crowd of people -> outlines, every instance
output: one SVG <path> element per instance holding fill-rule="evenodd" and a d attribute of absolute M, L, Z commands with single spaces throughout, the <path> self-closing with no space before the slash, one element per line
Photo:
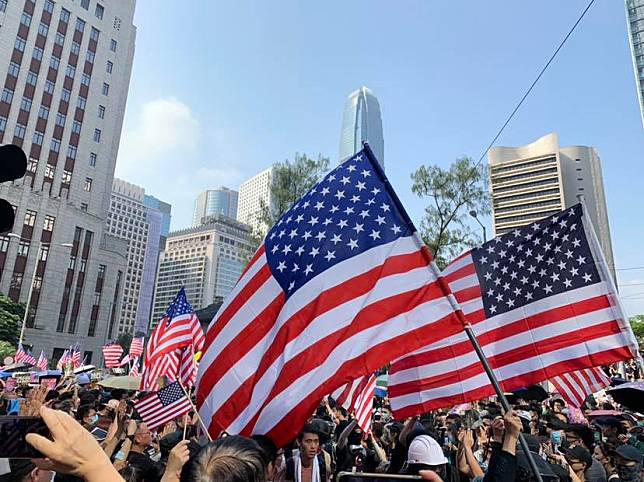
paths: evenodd
<path fill-rule="evenodd" d="M 3 391 L 0 403 L 0 415 L 41 416 L 51 433 L 47 437 L 34 433 L 26 435 L 26 442 L 43 454 L 41 459 L 0 459 L 0 482 L 36 482 L 85 480 L 90 482 L 133 481 L 157 482 L 190 481 L 232 481 L 362 482 L 376 478 L 360 474 L 403 474 L 425 480 L 452 482 L 459 481 L 496 482 L 537 480 L 527 458 L 533 457 L 543 481 L 634 482 L 643 480 L 644 414 L 617 405 L 609 396 L 589 397 L 581 410 L 571 407 L 553 393 L 543 400 L 517 395 L 510 399 L 513 409 L 505 413 L 495 398 L 444 410 L 438 410 L 404 420 L 396 420 L 386 398 L 375 398 L 370 431 L 365 433 L 347 411 L 329 398 L 325 398 L 294 441 L 286 447 L 276 447 L 268 436 L 257 435 L 250 438 L 233 435 L 210 441 L 199 429 L 198 415 L 191 412 L 151 431 L 136 412 L 133 402 L 140 393 L 118 389 L 106 390 L 98 385 L 63 384 L 55 389 L 23 386 Z M 520 435 L 524 437 L 531 454 L 526 453 L 519 442 Z"/>

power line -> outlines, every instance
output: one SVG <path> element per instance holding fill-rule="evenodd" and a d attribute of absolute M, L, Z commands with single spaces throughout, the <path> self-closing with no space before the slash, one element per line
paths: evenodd
<path fill-rule="evenodd" d="M 550 65 L 576 28 L 593 4 L 594 4 L 595 0 L 591 0 L 588 4 L 572 27 L 561 42 L 555 51 L 541 70 L 538 75 L 532 83 L 519 102 L 515 107 L 505 122 L 480 157 L 476 164 L 476 166 L 480 165 L 489 150 L 499 138 L 516 113 L 533 89 Z"/>

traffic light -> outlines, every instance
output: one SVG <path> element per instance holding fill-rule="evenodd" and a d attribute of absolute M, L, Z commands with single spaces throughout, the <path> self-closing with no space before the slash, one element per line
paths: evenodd
<path fill-rule="evenodd" d="M 0 183 L 22 178 L 25 175 L 27 166 L 27 159 L 23 150 L 15 145 L 9 144 L 0 147 Z M 15 215 L 12 205 L 4 199 L 0 199 L 0 233 L 9 232 L 13 226 Z"/>

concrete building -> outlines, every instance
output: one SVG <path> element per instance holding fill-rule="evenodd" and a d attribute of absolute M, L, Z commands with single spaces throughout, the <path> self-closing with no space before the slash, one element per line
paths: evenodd
<path fill-rule="evenodd" d="M 160 257 L 153 308 L 152 321 L 154 327 L 180 288 L 184 285 L 188 300 L 195 309 L 206 307 L 218 299 L 224 298 L 233 288 L 244 268 L 251 254 L 250 227 L 222 215 L 216 215 L 207 219 L 199 226 L 170 233 L 166 246 Z"/>
<path fill-rule="evenodd" d="M 367 141 L 380 164 L 384 167 L 384 142 L 381 111 L 379 101 L 370 89 L 364 86 L 349 95 L 345 104 L 342 121 L 339 158 L 341 163 L 362 149 L 362 141 Z"/>
<path fill-rule="evenodd" d="M 166 240 L 170 230 L 171 220 L 171 205 L 153 196 L 145 194 L 144 199 L 144 205 L 161 213 L 161 237 L 159 245 L 159 251 L 162 251 L 165 247 Z"/>
<path fill-rule="evenodd" d="M 198 226 L 204 218 L 218 214 L 226 216 L 232 219 L 236 219 L 238 206 L 238 192 L 225 187 L 221 187 L 214 190 L 207 190 L 200 193 L 197 197 L 194 204 L 193 222 L 193 226 Z"/>
<path fill-rule="evenodd" d="M 632 55 L 637 92 L 642 120 L 644 126 L 644 0 L 626 0 L 627 24 Z"/>
<path fill-rule="evenodd" d="M 127 243 L 107 233 L 105 227 L 133 60 L 136 30 L 133 24 L 135 0 L 35 0 L 11 1 L 1 0 L 0 5 L 0 77 L 4 79 L 0 103 L 0 142 L 18 144 L 28 156 L 28 173 L 22 180 L 0 186 L 0 196 L 15 205 L 16 222 L 12 231 L 22 239 L 0 236 L 0 290 L 15 300 L 27 301 L 34 268 L 36 273 L 25 339 L 37 352 L 42 348 L 54 361 L 71 344 L 79 342 L 89 362 L 100 363 L 102 343 L 114 336 L 120 308 L 120 292 L 125 270 Z M 59 245 L 73 242 L 71 249 Z"/>
<path fill-rule="evenodd" d="M 124 281 L 121 312 L 117 333 L 146 333 L 150 320 L 153 294 L 162 228 L 162 212 L 145 205 L 145 189 L 119 179 L 114 179 L 111 202 L 107 223 L 109 233 L 128 242 L 127 253 L 127 266 Z"/>
<path fill-rule="evenodd" d="M 261 211 L 262 203 L 270 207 L 271 199 L 271 190 L 274 168 L 270 167 L 244 182 L 240 185 L 239 192 L 237 214 L 237 220 L 252 227 L 253 233 L 259 233 L 264 234 L 269 228 L 258 221 L 258 217 Z"/>
<path fill-rule="evenodd" d="M 614 274 L 614 261 L 600 159 L 596 150 L 591 147 L 582 146 L 560 147 L 557 134 L 551 133 L 530 144 L 519 147 L 495 147 L 489 150 L 490 179 L 493 207 L 493 224 L 495 235 L 502 234 L 516 227 L 525 225 L 554 213 L 579 202 L 578 195 L 583 195 L 588 212 L 608 264 Z"/>

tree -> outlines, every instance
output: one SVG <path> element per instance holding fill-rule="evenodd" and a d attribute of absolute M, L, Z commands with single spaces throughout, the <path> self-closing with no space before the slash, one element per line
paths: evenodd
<path fill-rule="evenodd" d="M 630 324 L 637 341 L 639 345 L 644 345 L 644 315 L 640 314 L 641 315 L 636 315 L 630 318 L 629 319 Z"/>
<path fill-rule="evenodd" d="M 447 170 L 435 165 L 422 166 L 412 173 L 412 191 L 421 198 L 428 197 L 430 202 L 426 208 L 419 228 L 421 236 L 432 252 L 437 265 L 441 268 L 466 248 L 476 245 L 480 240 L 466 221 L 469 211 L 475 211 L 479 217 L 490 214 L 490 204 L 486 181 L 487 177 L 485 168 L 476 165 L 470 157 L 462 157 L 453 162 Z"/>
<path fill-rule="evenodd" d="M 5 358 L 11 356 L 12 358 L 15 354 L 16 350 L 16 346 L 7 341 L 0 341 L 0 364 L 2 364 L 4 359 Z"/>
<path fill-rule="evenodd" d="M 125 333 L 121 333 L 117 338 L 117 344 L 121 346 L 123 348 L 124 352 L 124 353 L 128 353 L 132 340 L 133 336 L 131 332 L 127 332 Z"/>
<path fill-rule="evenodd" d="M 4 294 L 0 294 L 0 341 L 5 341 L 9 343 L 13 346 L 16 346 L 19 340 L 20 332 L 25 308 L 24 304 L 14 302 Z"/>

